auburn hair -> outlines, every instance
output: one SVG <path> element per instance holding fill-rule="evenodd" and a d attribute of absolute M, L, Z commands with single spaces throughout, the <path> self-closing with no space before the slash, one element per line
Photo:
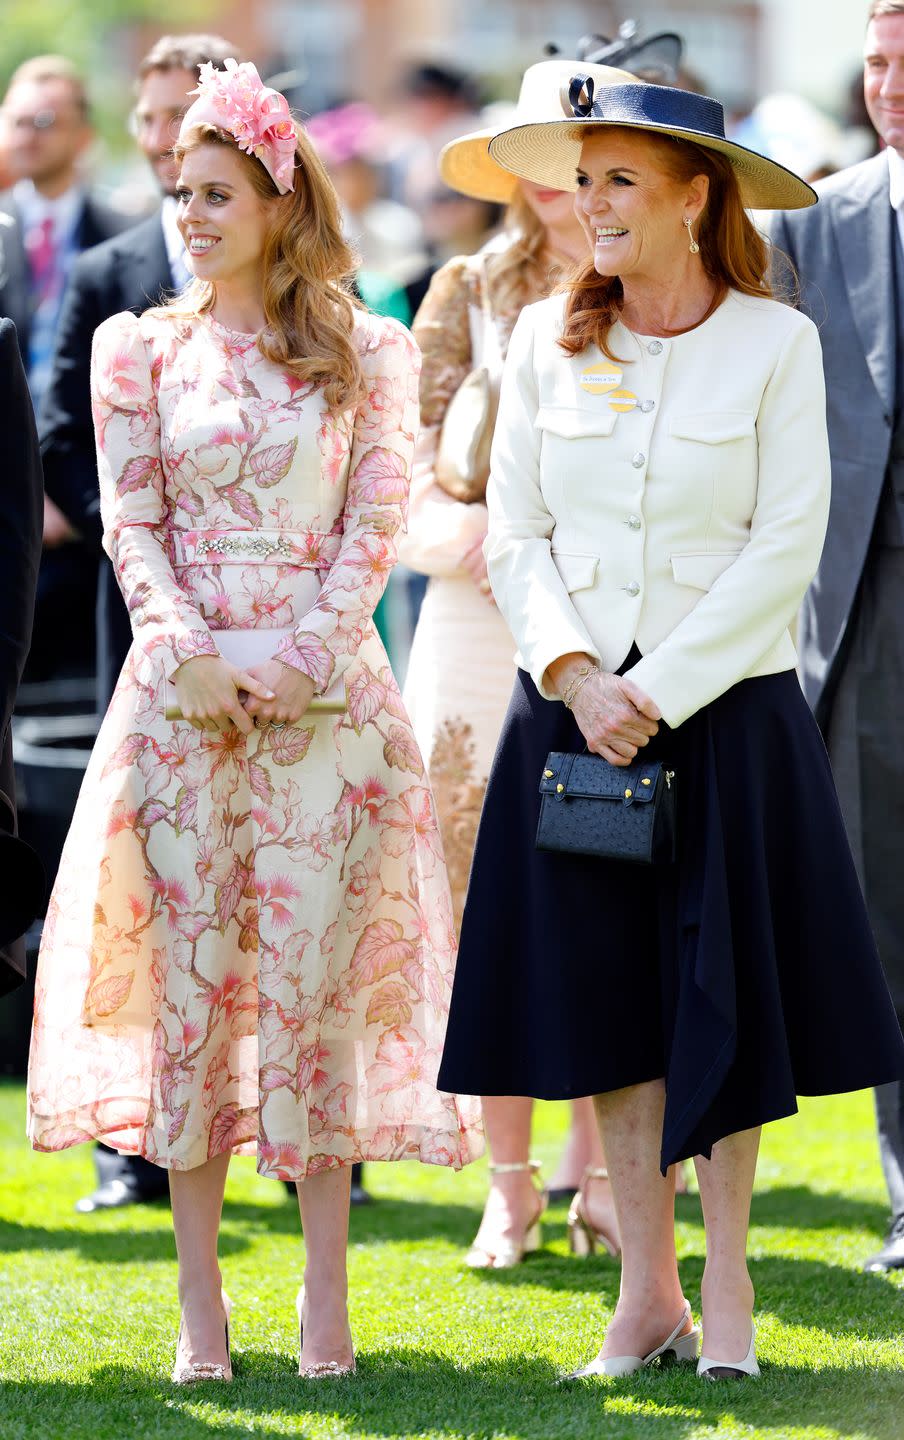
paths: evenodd
<path fill-rule="evenodd" d="M 354 338 L 355 313 L 363 308 L 352 293 L 357 258 L 343 236 L 338 198 L 325 169 L 304 131 L 296 124 L 295 187 L 283 197 L 260 159 L 241 150 L 229 132 L 202 122 L 174 147 L 174 155 L 180 165 L 185 155 L 207 143 L 231 148 L 238 156 L 258 196 L 273 203 L 273 221 L 265 245 L 263 260 L 263 305 L 266 325 L 256 341 L 261 355 L 315 388 L 322 389 L 328 407 L 336 412 L 355 406 L 365 395 L 360 349 Z M 215 284 L 195 279 L 166 309 L 197 316 L 211 310 L 215 301 Z"/>
<path fill-rule="evenodd" d="M 669 135 L 640 132 L 630 127 L 606 126 L 606 133 L 642 133 L 655 153 L 656 161 L 666 176 L 677 184 L 688 184 L 697 175 L 707 175 L 710 183 L 706 204 L 697 221 L 696 237 L 704 270 L 714 284 L 714 295 L 705 315 L 695 325 L 712 316 L 731 288 L 747 295 L 770 297 L 774 294 L 769 272 L 769 253 L 767 245 L 746 214 L 733 167 L 723 154 Z M 618 359 L 608 347 L 609 332 L 618 319 L 624 302 L 623 287 L 618 276 L 601 276 L 590 261 L 565 286 L 567 297 L 561 348 L 571 357 L 595 343 L 612 361 Z M 580 127 L 580 139 L 595 131 L 595 127 Z M 679 329 L 668 334 L 685 333 Z"/>

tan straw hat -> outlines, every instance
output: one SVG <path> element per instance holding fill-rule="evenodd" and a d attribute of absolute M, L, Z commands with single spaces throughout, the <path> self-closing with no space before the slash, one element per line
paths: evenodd
<path fill-rule="evenodd" d="M 445 146 L 439 157 L 439 169 L 442 180 L 451 188 L 471 197 L 503 204 L 509 204 L 517 189 L 517 175 L 490 156 L 490 143 L 498 133 L 498 127 L 491 127 L 456 138 Z M 561 92 L 578 70 L 591 77 L 597 90 L 608 85 L 621 85 L 637 79 L 632 73 L 617 68 L 570 59 L 557 58 L 532 65 L 524 74 L 513 123 L 517 128 L 562 120 Z M 551 187 L 574 190 L 573 173 L 568 185 Z"/>
<path fill-rule="evenodd" d="M 577 187 L 576 173 L 584 137 L 597 127 L 616 125 L 681 138 L 725 155 L 734 169 L 745 207 L 757 209 L 799 209 L 816 203 L 816 193 L 805 181 L 783 166 L 725 137 L 723 107 L 713 98 L 674 88 L 638 82 L 599 85 L 589 65 L 575 68 L 559 89 L 558 116 L 518 123 L 498 133 L 490 143 L 490 158 L 512 172 L 549 188 L 574 191 Z"/>

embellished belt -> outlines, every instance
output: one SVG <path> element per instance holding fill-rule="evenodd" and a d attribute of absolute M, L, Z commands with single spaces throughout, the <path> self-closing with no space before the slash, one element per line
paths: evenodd
<path fill-rule="evenodd" d="M 307 569 L 329 569 L 337 558 L 342 536 L 311 530 L 278 530 L 248 529 L 193 530 L 179 529 L 170 532 L 169 541 L 173 564 L 177 567 L 200 563 L 213 564 L 286 564 Z"/>

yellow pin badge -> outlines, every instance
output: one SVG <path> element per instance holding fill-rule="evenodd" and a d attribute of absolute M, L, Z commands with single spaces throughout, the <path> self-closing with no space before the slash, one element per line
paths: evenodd
<path fill-rule="evenodd" d="M 623 371 L 616 363 L 607 360 L 587 366 L 581 372 L 579 379 L 580 388 L 587 394 L 607 397 L 608 407 L 617 413 L 624 413 L 633 409 L 637 403 L 637 396 L 631 391 L 622 387 Z"/>

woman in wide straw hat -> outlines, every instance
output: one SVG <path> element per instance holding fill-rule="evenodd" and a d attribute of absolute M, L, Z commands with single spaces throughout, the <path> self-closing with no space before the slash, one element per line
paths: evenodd
<path fill-rule="evenodd" d="M 565 272 L 587 258 L 587 241 L 574 213 L 571 193 L 518 179 L 488 155 L 499 126 L 458 138 L 445 147 L 440 163 L 442 179 L 456 191 L 507 206 L 505 230 L 475 255 L 454 258 L 437 273 L 412 327 L 424 357 L 420 389 L 421 431 L 415 458 L 408 532 L 400 552 L 403 562 L 431 577 L 414 637 L 404 696 L 435 792 L 456 917 L 460 921 L 487 777 L 507 707 L 515 672 L 511 635 L 491 596 L 482 549 L 488 525 L 484 497 L 467 503 L 444 490 L 438 455 L 442 430 L 453 397 L 474 366 L 487 365 L 497 386 L 509 338 L 522 306 L 549 293 Z M 488 1097 L 483 1109 L 492 1162 L 490 1193 L 479 1233 L 467 1256 L 469 1266 L 503 1268 L 516 1264 L 539 1243 L 538 1220 L 547 1198 L 535 1188 L 536 1169 L 529 1160 L 532 1099 L 509 1095 Z M 571 1135 L 557 1178 L 569 1197 L 585 1175 L 571 1230 L 577 1246 L 585 1235 L 604 1237 L 611 1251 L 617 1251 L 617 1230 L 591 1100 L 582 1097 L 573 1103 Z M 514 119 L 538 121 L 560 113 L 559 92 L 581 62 L 599 86 L 634 78 L 614 67 L 556 58 L 533 65 L 524 74 Z M 581 1229 L 579 1215 L 593 1224 Z"/>
<path fill-rule="evenodd" d="M 578 72 L 562 88 L 560 117 L 511 127 L 491 142 L 490 156 L 537 184 L 572 188 L 593 258 L 561 294 L 525 309 L 511 337 L 493 448 L 487 553 L 492 590 L 519 646 L 520 669 L 491 775 L 474 858 L 440 1085 L 454 1091 L 559 1097 L 596 1094 L 624 1256 L 620 1298 L 598 1357 L 577 1375 L 626 1375 L 662 1356 L 696 1360 L 701 1338 L 678 1279 L 671 1165 L 694 1156 L 706 1225 L 702 1377 L 757 1375 L 746 1239 L 761 1124 L 795 1112 L 797 1096 L 860 1089 L 904 1074 L 904 1051 L 844 834 L 824 747 L 797 683 L 790 626 L 820 557 L 830 499 L 824 389 L 819 338 L 810 320 L 770 296 L 766 248 L 744 210 L 813 204 L 814 192 L 793 174 L 724 138 L 721 106 L 712 99 L 654 85 L 599 86 Z M 575 854 L 535 849 L 541 784 L 568 809 L 571 764 L 585 748 L 603 760 L 590 769 L 615 797 L 600 824 L 620 833 L 645 777 L 660 809 L 675 789 L 678 816 L 675 861 L 630 866 L 572 819 Z"/>

